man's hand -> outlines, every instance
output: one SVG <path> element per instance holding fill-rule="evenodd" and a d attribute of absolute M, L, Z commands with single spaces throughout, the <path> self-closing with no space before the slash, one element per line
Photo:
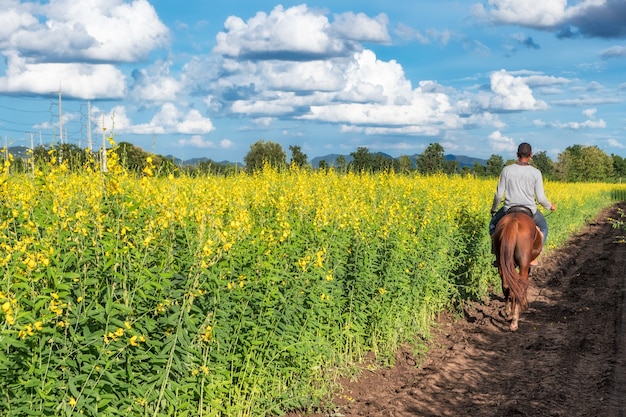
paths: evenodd
<path fill-rule="evenodd" d="M 555 211 L 556 209 L 556 205 L 555 203 L 551 203 L 550 211 L 551 209 L 551 211 Z"/>

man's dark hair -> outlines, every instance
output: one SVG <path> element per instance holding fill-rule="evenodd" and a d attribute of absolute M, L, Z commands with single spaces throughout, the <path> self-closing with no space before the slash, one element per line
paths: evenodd
<path fill-rule="evenodd" d="M 532 152 L 532 148 L 530 144 L 525 142 L 521 143 L 518 147 L 517 156 L 523 158 L 525 158 L 530 156 Z"/>

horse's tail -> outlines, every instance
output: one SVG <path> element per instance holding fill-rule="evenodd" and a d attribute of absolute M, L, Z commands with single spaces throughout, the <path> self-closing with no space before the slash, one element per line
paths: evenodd
<path fill-rule="evenodd" d="M 520 225 L 519 220 L 515 219 L 506 225 L 502 231 L 500 242 L 500 265 L 503 284 L 503 288 L 508 288 L 510 291 L 509 296 L 511 301 L 519 303 L 522 310 L 526 310 L 528 306 L 527 295 L 528 281 L 523 279 L 521 275 L 517 270 L 515 260 L 518 235 Z"/>

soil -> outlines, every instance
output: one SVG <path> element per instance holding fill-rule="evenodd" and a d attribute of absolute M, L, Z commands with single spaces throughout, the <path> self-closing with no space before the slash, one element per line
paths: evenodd
<path fill-rule="evenodd" d="M 602 212 L 562 248 L 543 255 L 540 265 L 532 271 L 529 293 L 529 309 L 521 315 L 519 331 L 511 332 L 503 313 L 504 302 L 499 288 L 484 302 L 466 304 L 463 318 L 443 314 L 439 319 L 427 356 L 417 356 L 408 348 L 399 349 L 394 367 L 364 368 L 357 380 L 341 381 L 342 391 L 334 400 L 335 407 L 311 412 L 289 413 L 288 417 L 425 416 L 464 416 L 481 417 L 524 416 L 597 416 L 626 417 L 626 328 L 625 319 L 626 243 L 620 242 L 626 231 L 613 228 L 608 218 L 619 219 L 618 208 L 626 209 L 625 202 Z"/>

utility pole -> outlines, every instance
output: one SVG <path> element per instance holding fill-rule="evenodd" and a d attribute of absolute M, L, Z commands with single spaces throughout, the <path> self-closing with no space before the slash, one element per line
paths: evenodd
<path fill-rule="evenodd" d="M 106 147 L 106 134 L 105 136 L 106 128 L 104 123 L 105 117 L 103 113 L 102 120 L 102 149 L 101 162 L 101 166 L 102 172 L 107 172 Z"/>
<path fill-rule="evenodd" d="M 91 119 L 91 105 L 89 100 L 88 102 L 88 148 L 91 153 L 92 149 L 92 138 Z"/>
<path fill-rule="evenodd" d="M 60 87 L 58 92 L 59 98 L 59 148 L 58 163 L 61 164 L 63 159 L 62 152 L 63 154 L 63 147 L 62 149 L 63 139 L 63 128 L 62 107 L 62 94 L 61 89 Z"/>
<path fill-rule="evenodd" d="M 35 156 L 34 151 L 34 135 L 31 131 L 30 133 L 31 149 L 31 167 L 34 174 L 35 170 L 35 164 L 34 160 Z"/>
<path fill-rule="evenodd" d="M 62 94 L 61 89 L 60 87 L 58 92 L 59 98 L 59 130 L 60 144 L 64 143 L 63 142 L 63 128 L 62 107 Z"/>

